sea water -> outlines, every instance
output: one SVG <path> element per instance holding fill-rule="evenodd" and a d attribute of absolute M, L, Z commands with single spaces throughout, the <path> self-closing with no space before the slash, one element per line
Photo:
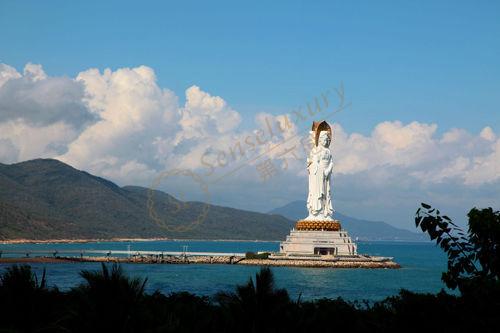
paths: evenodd
<path fill-rule="evenodd" d="M 446 255 L 432 243 L 418 242 L 358 242 L 358 253 L 394 257 L 394 261 L 401 265 L 402 269 L 352 269 L 273 267 L 277 287 L 287 289 L 292 298 L 311 299 L 341 297 L 348 300 L 364 300 L 375 301 L 397 294 L 402 288 L 413 291 L 435 293 L 446 287 L 441 280 L 441 273 L 446 270 Z M 122 264 L 124 269 L 131 277 L 148 277 L 147 292 L 161 291 L 166 294 L 173 292 L 186 291 L 200 295 L 212 296 L 219 291 L 233 291 L 237 285 L 246 283 L 259 269 L 259 267 L 238 265 L 192 264 Z M 267 251 L 278 251 L 279 242 L 217 241 L 195 241 L 179 240 L 174 241 L 107 242 L 48 244 L 0 244 L 0 250 L 43 250 L 58 251 L 58 255 L 64 255 L 64 250 L 127 250 L 129 245 L 132 251 L 182 251 L 187 248 L 188 252 L 225 252 L 229 253 Z M 32 267 L 39 275 L 45 267 L 49 285 L 53 285 L 62 290 L 67 290 L 83 281 L 79 274 L 83 270 L 100 270 L 101 263 L 32 263 Z M 0 263 L 0 271 L 9 265 Z"/>

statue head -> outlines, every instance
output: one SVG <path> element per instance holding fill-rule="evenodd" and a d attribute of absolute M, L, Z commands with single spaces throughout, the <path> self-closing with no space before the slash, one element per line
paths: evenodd
<path fill-rule="evenodd" d="M 318 141 L 319 145 L 320 145 L 326 148 L 327 147 L 329 147 L 330 143 L 329 131 L 321 131 L 319 135 Z"/>
<path fill-rule="evenodd" d="M 315 146 L 322 146 L 327 147 L 329 146 L 332 139 L 332 129 L 329 124 L 325 121 L 322 121 L 318 122 L 314 121 L 312 127 L 311 133 L 314 147 Z M 327 132 L 328 139 L 326 145 L 322 143 L 320 143 L 319 138 L 320 134 L 324 133 L 322 132 Z"/>

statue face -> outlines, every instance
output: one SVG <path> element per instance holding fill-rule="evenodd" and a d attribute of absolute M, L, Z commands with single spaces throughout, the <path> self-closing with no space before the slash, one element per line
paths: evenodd
<path fill-rule="evenodd" d="M 328 147 L 330 143 L 330 140 L 326 131 L 322 131 L 318 139 L 318 143 L 322 146 L 324 147 Z"/>

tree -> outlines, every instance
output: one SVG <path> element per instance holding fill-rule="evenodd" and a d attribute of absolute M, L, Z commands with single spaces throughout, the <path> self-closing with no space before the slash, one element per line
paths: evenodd
<path fill-rule="evenodd" d="M 498 288 L 500 276 L 500 212 L 495 211 L 491 208 L 482 209 L 472 208 L 468 214 L 469 219 L 467 234 L 446 215 L 441 215 L 440 211 L 423 202 L 417 211 L 415 219 L 416 226 L 421 228 L 422 232 L 427 232 L 432 240 L 436 240 L 436 243 L 448 254 L 448 271 L 443 273 L 442 279 L 451 290 L 458 287 L 462 294 L 472 290 L 477 291 L 478 287 Z"/>
<path fill-rule="evenodd" d="M 112 331 L 127 332 L 140 331 L 142 314 L 144 310 L 142 303 L 144 299 L 144 292 L 147 279 L 131 278 L 127 276 L 119 265 L 115 264 L 109 269 L 103 262 L 101 271 L 91 271 L 85 270 L 80 273 L 85 282 L 72 290 L 72 294 L 75 298 L 73 302 L 76 306 L 73 312 L 77 323 L 74 331 L 97 331 L 108 332 Z"/>
<path fill-rule="evenodd" d="M 40 279 L 30 266 L 26 265 L 13 265 L 5 269 L 0 276 L 0 322 L 5 331 L 21 331 L 25 332 L 36 331 L 45 331 L 58 332 L 63 330 L 59 322 L 59 315 L 61 310 L 58 300 L 60 295 L 57 289 L 51 289 L 47 288 L 46 275 L 44 269 Z"/>
<path fill-rule="evenodd" d="M 251 277 L 246 285 L 236 286 L 236 293 L 227 293 L 221 292 L 216 295 L 216 299 L 221 307 L 226 323 L 225 327 L 230 327 L 229 331 L 250 332 L 266 332 L 287 331 L 287 329 L 293 321 L 291 316 L 293 309 L 293 305 L 286 290 L 275 288 L 275 280 L 272 271 L 267 267 L 262 267 L 255 277 L 255 282 Z"/>
<path fill-rule="evenodd" d="M 38 280 L 38 276 L 32 271 L 30 266 L 26 265 L 12 265 L 14 266 L 7 267 L 4 273 L 0 277 L 0 288 L 14 292 L 32 292 L 45 291 L 47 286 L 46 283 L 46 273 L 44 268 L 40 281 Z"/>

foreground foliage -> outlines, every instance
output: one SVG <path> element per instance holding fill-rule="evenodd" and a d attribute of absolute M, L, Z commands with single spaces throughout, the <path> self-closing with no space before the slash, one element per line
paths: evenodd
<path fill-rule="evenodd" d="M 29 266 L 13 266 L 7 269 L 2 276 L 0 287 L 0 332 L 310 332 L 316 330 L 327 332 L 349 331 L 360 332 L 372 331 L 377 332 L 397 330 L 461 331 L 471 329 L 491 331 L 500 324 L 498 299 L 492 296 L 480 299 L 459 297 L 442 292 L 435 294 L 418 294 L 403 290 L 400 294 L 371 305 L 347 302 L 341 299 L 324 299 L 313 301 L 295 301 L 290 299 L 286 290 L 275 288 L 272 270 L 263 267 L 247 284 L 237 287 L 233 293 L 218 293 L 211 299 L 187 293 L 174 293 L 167 295 L 157 292 L 150 294 L 144 293 L 145 280 L 129 279 L 117 265 L 110 268 L 104 266 L 99 272 L 82 272 L 85 282 L 67 293 L 48 288 L 43 280 L 39 281 Z"/>
<path fill-rule="evenodd" d="M 188 293 L 174 293 L 167 295 L 157 292 L 150 294 L 145 293 L 146 280 L 130 278 L 116 265 L 109 267 L 103 264 L 100 271 L 81 271 L 84 282 L 66 293 L 47 286 L 44 272 L 39 279 L 29 266 L 12 266 L 6 269 L 0 277 L 0 332 L 314 332 L 385 332 L 390 331 L 493 332 L 500 328 L 500 305 L 498 253 L 499 247 L 498 228 L 500 224 L 499 213 L 490 209 L 482 210 L 473 209 L 469 214 L 469 229 L 466 235 L 446 217 L 426 204 L 417 212 L 416 223 L 445 250 L 449 257 L 448 270 L 443 276 L 443 280 L 452 288 L 459 288 L 461 295 L 451 295 L 443 291 L 436 294 L 420 294 L 402 290 L 399 294 L 373 304 L 345 301 L 340 298 L 309 301 L 291 300 L 286 290 L 277 288 L 270 268 L 263 268 L 245 284 L 237 287 L 234 292 L 219 292 L 212 298 L 198 296 Z"/>
<path fill-rule="evenodd" d="M 490 292 L 499 286 L 500 274 L 500 212 L 494 212 L 492 208 L 482 209 L 473 208 L 468 214 L 469 220 L 467 233 L 465 232 L 445 215 L 441 215 L 440 211 L 422 202 L 422 207 L 417 210 L 415 221 L 416 225 L 429 234 L 430 238 L 435 241 L 448 255 L 448 271 L 443 273 L 442 278 L 449 288 L 453 289 L 457 288 L 464 294 L 478 293 L 478 289 L 486 289 L 485 292 Z"/>

